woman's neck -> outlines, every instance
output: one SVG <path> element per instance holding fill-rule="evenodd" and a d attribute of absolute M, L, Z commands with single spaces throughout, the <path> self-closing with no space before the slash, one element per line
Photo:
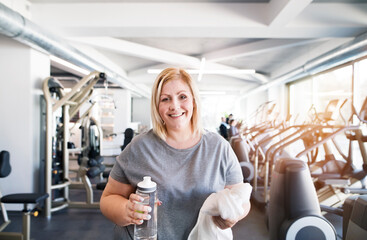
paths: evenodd
<path fill-rule="evenodd" d="M 167 135 L 166 140 L 167 144 L 177 149 L 186 149 L 192 147 L 199 142 L 200 138 L 200 134 L 194 133 L 196 134 L 193 133 L 191 129 L 190 130 L 184 131 L 169 131 Z"/>

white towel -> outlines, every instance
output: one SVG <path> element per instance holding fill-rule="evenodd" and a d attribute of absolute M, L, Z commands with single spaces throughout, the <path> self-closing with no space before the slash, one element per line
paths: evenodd
<path fill-rule="evenodd" d="M 252 190 L 252 186 L 248 183 L 242 183 L 235 186 L 231 189 L 224 189 L 216 193 L 212 193 L 205 201 L 202 207 L 201 207 L 197 223 L 189 235 L 188 240 L 226 240 L 233 239 L 232 231 L 231 228 L 223 230 L 216 226 L 212 220 L 212 216 L 216 216 L 220 215 L 224 219 L 236 219 L 244 214 L 243 204 L 249 201 Z"/>

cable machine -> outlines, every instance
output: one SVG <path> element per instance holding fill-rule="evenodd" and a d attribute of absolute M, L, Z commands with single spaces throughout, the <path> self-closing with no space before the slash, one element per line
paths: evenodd
<path fill-rule="evenodd" d="M 69 189 L 71 182 L 69 178 L 69 159 L 68 142 L 70 133 L 69 130 L 69 121 L 73 116 L 77 114 L 81 107 L 92 95 L 94 85 L 100 80 L 105 80 L 105 74 L 101 72 L 95 71 L 84 77 L 72 88 L 70 92 L 65 93 L 61 84 L 55 77 L 49 77 L 44 80 L 43 87 L 44 96 L 46 101 L 46 133 L 45 180 L 45 192 L 49 194 L 50 198 L 46 199 L 45 204 L 45 213 L 46 217 L 50 218 L 52 213 L 70 206 Z"/>

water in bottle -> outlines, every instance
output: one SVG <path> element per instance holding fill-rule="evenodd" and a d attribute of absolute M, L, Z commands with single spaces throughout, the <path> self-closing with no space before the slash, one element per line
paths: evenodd
<path fill-rule="evenodd" d="M 134 240 L 157 240 L 157 211 L 156 198 L 157 200 L 156 190 L 157 186 L 155 182 L 151 181 L 151 177 L 145 176 L 143 179 L 143 181 L 138 183 L 136 193 L 144 199 L 142 202 L 136 202 L 143 205 L 150 206 L 152 210 L 149 214 L 151 215 L 151 220 L 144 220 L 141 225 L 135 225 L 134 230 Z"/>

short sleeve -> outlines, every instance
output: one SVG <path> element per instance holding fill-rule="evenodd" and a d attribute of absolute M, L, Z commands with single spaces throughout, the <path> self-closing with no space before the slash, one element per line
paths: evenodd
<path fill-rule="evenodd" d="M 128 157 L 130 149 L 130 143 L 120 154 L 116 159 L 116 161 L 114 165 L 111 170 L 110 175 L 113 179 L 119 182 L 127 184 L 130 184 L 124 170 L 128 168 Z"/>
<path fill-rule="evenodd" d="M 227 149 L 228 154 L 226 176 L 226 186 L 228 185 L 232 185 L 243 182 L 243 176 L 242 172 L 241 167 L 237 158 L 237 157 L 232 149 L 228 143 L 228 151 Z"/>

